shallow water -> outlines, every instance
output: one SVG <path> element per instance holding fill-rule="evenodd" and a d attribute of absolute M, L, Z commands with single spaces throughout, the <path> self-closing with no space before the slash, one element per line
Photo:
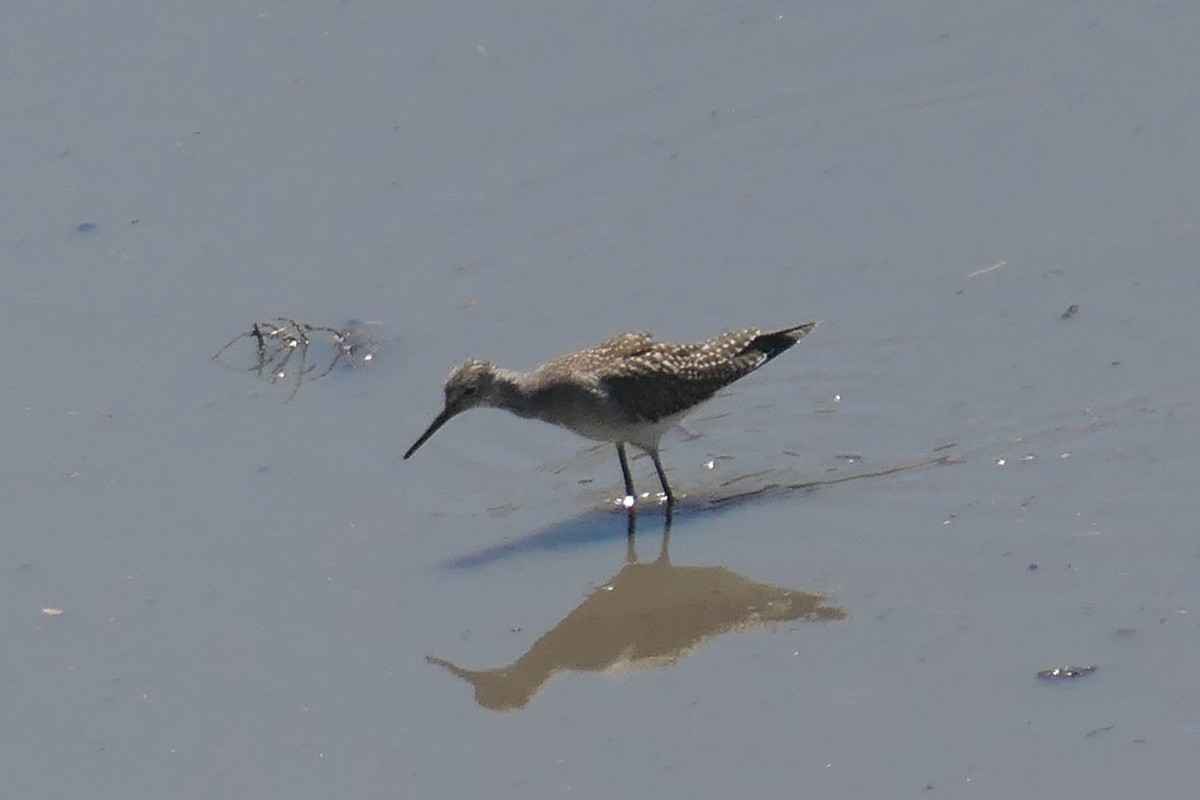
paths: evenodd
<path fill-rule="evenodd" d="M 1111 2 L 958 6 L 712 4 L 390 6 L 25 7 L 0 31 L 9 156 L 0 292 L 4 509 L 3 773 L 11 797 L 522 797 L 929 796 L 1184 797 L 1195 783 L 1200 545 L 1196 536 L 1200 393 L 1191 353 L 1200 243 L 1194 92 L 1200 12 L 1183 2 L 1142 9 Z M 445 373 L 468 356 L 519 368 L 629 329 L 687 342 L 731 328 L 780 326 L 821 319 L 805 341 L 688 418 L 663 449 L 672 484 L 683 494 L 663 561 L 663 512 L 646 503 L 630 550 L 614 449 L 495 411 L 455 419 L 406 463 L 398 458 L 438 410 Z M 381 343 L 373 361 L 292 388 L 212 363 L 213 352 L 255 320 L 284 314 L 325 326 L 367 320 Z M 468 676 L 491 678 L 522 702 L 481 703 Z M 1078 680 L 1038 681 L 1043 668 L 1096 664 Z M 771 616 L 791 596 L 830 613 Z M 651 464 L 633 461 L 638 486 L 655 486 Z M 593 613 L 617 586 L 630 605 Z"/>

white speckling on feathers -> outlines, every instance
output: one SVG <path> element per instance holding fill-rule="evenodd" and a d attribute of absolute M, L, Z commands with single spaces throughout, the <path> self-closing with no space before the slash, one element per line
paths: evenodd
<path fill-rule="evenodd" d="M 550 360 L 534 370 L 540 382 L 569 377 L 577 382 L 586 375 L 595 388 L 609 395 L 631 421 L 651 422 L 676 415 L 708 399 L 721 388 L 751 372 L 775 355 L 750 346 L 761 333 L 760 329 L 746 329 L 725 333 L 699 343 L 681 345 L 657 342 L 650 333 L 640 332 L 621 334 L 587 349 Z"/>

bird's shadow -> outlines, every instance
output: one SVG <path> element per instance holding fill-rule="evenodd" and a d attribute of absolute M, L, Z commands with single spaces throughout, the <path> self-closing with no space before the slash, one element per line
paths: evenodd
<path fill-rule="evenodd" d="M 953 452 L 954 444 L 936 448 L 929 456 L 874 468 L 843 472 L 839 470 L 819 479 L 799 480 L 789 471 L 770 471 L 732 478 L 707 494 L 691 494 L 677 500 L 671 508 L 652 498 L 643 498 L 640 505 L 628 510 L 613 501 L 609 507 L 596 508 L 511 541 L 487 547 L 451 558 L 443 564 L 449 569 L 468 570 L 536 552 L 574 550 L 624 537 L 634 538 L 638 520 L 666 516 L 668 525 L 677 530 L 689 520 L 715 514 L 727 513 L 742 506 L 814 491 L 846 482 L 887 477 L 939 466 L 961 463 L 962 459 Z M 624 519 L 625 526 L 612 524 L 616 519 Z"/>

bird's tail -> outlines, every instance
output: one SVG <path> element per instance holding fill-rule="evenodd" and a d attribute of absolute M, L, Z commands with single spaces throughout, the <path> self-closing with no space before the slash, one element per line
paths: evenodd
<path fill-rule="evenodd" d="M 810 322 L 793 327 L 771 332 L 758 334 L 746 347 L 746 351 L 759 351 L 765 355 L 765 363 L 796 344 L 816 327 L 817 322 Z"/>

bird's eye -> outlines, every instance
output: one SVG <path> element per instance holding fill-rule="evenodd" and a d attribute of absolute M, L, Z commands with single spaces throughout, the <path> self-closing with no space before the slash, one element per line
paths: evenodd
<path fill-rule="evenodd" d="M 477 387 L 473 386 L 467 386 L 463 391 L 463 395 L 469 397 L 475 395 L 477 391 Z"/>

